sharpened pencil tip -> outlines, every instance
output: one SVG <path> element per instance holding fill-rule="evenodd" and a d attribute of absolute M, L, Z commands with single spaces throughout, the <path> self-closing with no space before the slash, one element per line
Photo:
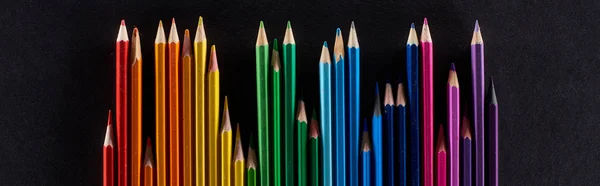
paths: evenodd
<path fill-rule="evenodd" d="M 493 79 L 493 77 L 491 77 L 490 82 L 490 88 L 488 90 L 488 98 L 490 102 L 490 104 L 497 105 L 498 105 L 497 100 L 496 94 L 495 87 Z"/>
<path fill-rule="evenodd" d="M 472 139 L 472 136 L 470 130 L 470 122 L 468 118 L 466 113 L 465 113 L 462 120 L 462 125 L 461 129 L 462 137 L 466 139 Z"/>
<path fill-rule="evenodd" d="M 215 45 L 212 45 L 211 48 L 211 52 L 209 68 L 209 72 L 214 72 L 218 70 L 218 62 L 216 53 L 216 49 Z"/>
<path fill-rule="evenodd" d="M 440 125 L 439 131 L 438 133 L 437 148 L 437 152 L 439 152 L 446 151 L 445 142 L 444 128 L 443 125 Z"/>
<path fill-rule="evenodd" d="M 144 162 L 144 166 L 151 167 L 152 169 L 153 165 L 154 167 L 153 162 L 152 146 L 151 142 L 150 137 L 147 137 L 146 148 Z"/>

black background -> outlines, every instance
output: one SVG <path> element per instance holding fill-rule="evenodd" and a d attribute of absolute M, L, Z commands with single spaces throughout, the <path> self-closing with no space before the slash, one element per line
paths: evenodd
<path fill-rule="evenodd" d="M 0 33 L 2 40 L 0 51 L 0 185 L 101 185 L 101 157 L 108 109 L 115 109 L 115 41 L 120 19 L 126 19 L 129 35 L 134 25 L 140 29 L 144 63 L 144 136 L 152 136 L 154 132 L 153 97 L 153 45 L 158 21 L 163 20 L 168 34 L 171 18 L 176 17 L 180 37 L 187 27 L 194 33 L 199 15 L 204 17 L 209 45 L 216 44 L 221 74 L 221 94 L 229 95 L 232 121 L 240 122 L 245 131 L 255 132 L 256 118 L 254 49 L 259 20 L 264 20 L 269 40 L 283 37 L 286 21 L 291 19 L 297 44 L 298 68 L 298 89 L 302 91 L 309 110 L 318 105 L 318 63 L 322 42 L 326 40 L 332 47 L 336 28 L 341 27 L 346 41 L 350 23 L 355 20 L 361 49 L 362 117 L 371 116 L 374 85 L 376 81 L 397 83 L 398 77 L 404 78 L 405 58 L 404 49 L 410 25 L 414 21 L 420 36 L 423 17 L 428 18 L 434 43 L 436 123 L 445 123 L 445 86 L 449 64 L 456 61 L 463 94 L 469 92 L 469 47 L 475 20 L 479 19 L 486 48 L 486 76 L 494 76 L 500 111 L 500 185 L 594 185 L 598 183 L 600 170 L 599 105 L 599 27 L 600 7 L 598 1 L 576 2 L 551 0 L 534 2 L 504 1 L 483 3 L 478 1 L 416 2 L 383 1 L 379 2 L 341 1 L 274 2 L 258 1 L 205 2 L 195 1 L 150 1 L 131 3 L 116 1 L 81 2 L 75 1 L 24 1 L 0 3 Z"/>

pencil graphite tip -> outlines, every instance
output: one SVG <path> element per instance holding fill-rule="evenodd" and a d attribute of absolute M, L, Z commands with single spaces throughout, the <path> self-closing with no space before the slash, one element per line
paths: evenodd
<path fill-rule="evenodd" d="M 252 169 L 256 170 L 256 156 L 255 149 L 253 147 L 253 137 L 251 134 L 250 139 L 250 141 L 248 145 L 248 155 L 246 164 L 247 168 L 248 169 Z"/>
<path fill-rule="evenodd" d="M 209 72 L 213 72 L 218 71 L 218 64 L 216 52 L 216 48 L 215 45 L 212 45 L 211 48 L 211 52 L 209 68 Z"/>
<path fill-rule="evenodd" d="M 338 28 L 336 30 L 336 37 L 334 45 L 334 54 L 335 62 L 341 62 L 343 59 L 344 61 L 344 43 L 342 35 L 341 30 L 342 29 Z"/>
<path fill-rule="evenodd" d="M 263 21 L 260 21 L 259 26 L 259 28 L 264 28 L 264 24 Z"/>
<path fill-rule="evenodd" d="M 121 20 L 121 22 L 119 28 L 117 39 L 117 42 L 125 41 L 129 41 L 128 35 L 127 33 L 127 29 L 125 24 L 125 20 Z"/>
<path fill-rule="evenodd" d="M 291 21 L 289 20 L 288 19 L 286 28 L 291 28 Z"/>
<path fill-rule="evenodd" d="M 455 64 L 456 63 L 451 63 L 450 68 L 451 71 L 456 71 Z"/>
<path fill-rule="evenodd" d="M 152 147 L 150 137 L 147 137 L 146 148 L 144 162 L 144 166 L 148 167 L 153 168 L 153 158 Z"/>
<path fill-rule="evenodd" d="M 415 27 L 414 23 L 411 23 L 411 28 L 414 29 L 415 29 Z"/>
<path fill-rule="evenodd" d="M 426 17 L 424 19 L 424 25 L 428 25 L 428 21 Z"/>
<path fill-rule="evenodd" d="M 479 25 L 478 20 L 476 20 L 475 25 L 474 32 L 479 32 L 480 28 Z"/>
<path fill-rule="evenodd" d="M 394 102 L 392 90 L 392 87 L 390 83 L 386 83 L 385 87 L 385 91 L 384 106 L 393 106 L 395 105 Z"/>
<path fill-rule="evenodd" d="M 331 63 L 331 59 L 327 44 L 327 42 L 325 41 L 322 48 L 322 51 L 320 59 L 320 63 L 324 63 L 329 64 Z"/>
<path fill-rule="evenodd" d="M 200 25 L 198 26 L 203 25 L 203 17 L 201 16 L 199 16 L 198 25 Z"/>
<path fill-rule="evenodd" d="M 175 43 L 179 42 L 179 37 L 177 31 L 176 22 L 175 24 L 175 20 L 173 17 L 172 22 L 172 24 L 170 29 L 168 42 L 171 43 Z"/>

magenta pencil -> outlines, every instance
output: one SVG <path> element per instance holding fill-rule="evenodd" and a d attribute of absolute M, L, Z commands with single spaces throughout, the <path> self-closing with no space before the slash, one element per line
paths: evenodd
<path fill-rule="evenodd" d="M 484 114 L 484 102 L 483 104 L 484 96 L 484 46 L 478 22 L 476 20 L 473 36 L 471 43 L 471 63 L 472 103 L 471 101 L 472 106 L 473 116 L 471 121 L 474 122 L 475 134 L 475 164 L 476 186 L 482 186 L 485 184 L 485 159 Z"/>
<path fill-rule="evenodd" d="M 443 126 L 440 126 L 437 143 L 437 148 L 435 159 L 436 159 L 435 163 L 436 171 L 436 186 L 446 186 L 447 182 L 447 170 L 446 163 L 447 165 L 446 157 L 447 157 L 445 141 L 444 129 Z"/>
<path fill-rule="evenodd" d="M 472 186 L 472 137 L 470 129 L 470 123 L 466 114 L 464 115 L 461 130 L 460 146 L 461 150 L 460 154 L 461 158 L 461 177 L 460 182 L 461 180 L 461 186 Z"/>
<path fill-rule="evenodd" d="M 488 107 L 488 122 L 487 126 L 489 127 L 488 132 L 489 132 L 488 140 L 489 138 L 488 153 L 488 186 L 498 186 L 498 125 L 498 105 L 494 86 L 493 79 L 492 79 L 490 84 L 490 88 L 488 90 L 488 98 L 489 102 Z"/>
<path fill-rule="evenodd" d="M 448 80 L 447 89 L 447 117 L 448 129 L 449 157 L 450 161 L 449 166 L 449 170 L 450 174 L 449 181 L 450 186 L 459 186 L 459 144 L 460 108 L 460 92 L 458 80 L 456 70 L 454 63 L 452 63 L 450 69 Z"/>
<path fill-rule="evenodd" d="M 421 78 L 422 82 L 421 93 L 421 102 L 422 124 L 423 142 L 422 168 L 423 180 L 422 182 L 424 186 L 432 186 L 434 178 L 433 175 L 433 102 L 433 45 L 427 20 L 425 17 L 422 30 L 421 41 Z"/>

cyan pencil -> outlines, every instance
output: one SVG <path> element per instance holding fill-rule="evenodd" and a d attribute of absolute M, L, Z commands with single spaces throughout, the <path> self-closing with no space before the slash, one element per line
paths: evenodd
<path fill-rule="evenodd" d="M 323 161 L 323 186 L 329 186 L 333 185 L 332 179 L 333 177 L 333 172 L 332 165 L 333 167 L 332 150 L 332 135 L 331 128 L 332 124 L 331 117 L 331 59 L 327 44 L 327 42 L 324 42 L 321 55 L 319 64 L 320 84 L 320 91 L 321 89 L 320 98 L 321 125 L 323 140 L 322 139 L 323 147 L 323 155 L 322 153 Z"/>

